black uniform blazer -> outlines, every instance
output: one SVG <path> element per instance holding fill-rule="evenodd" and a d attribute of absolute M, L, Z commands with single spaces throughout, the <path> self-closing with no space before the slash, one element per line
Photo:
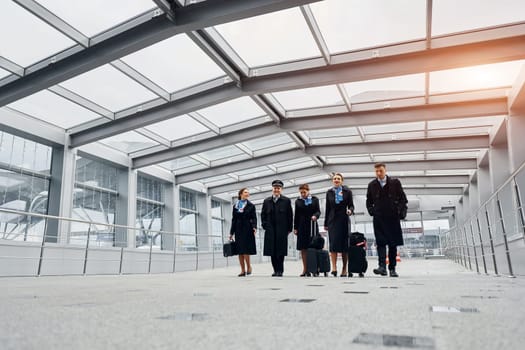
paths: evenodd
<path fill-rule="evenodd" d="M 385 187 L 391 207 L 391 213 L 395 215 L 400 219 L 405 219 L 407 212 L 407 205 L 408 201 L 405 194 L 399 179 L 387 176 L 387 182 Z M 384 202 L 386 198 L 382 198 L 381 195 L 382 188 L 378 180 L 374 179 L 368 184 L 366 204 L 368 212 L 371 216 L 378 214 L 384 215 L 390 213 L 378 213 L 378 209 L 381 208 L 383 212 L 386 208 L 384 206 L 390 204 Z"/>
<path fill-rule="evenodd" d="M 319 200 L 316 196 L 312 196 L 312 202 L 310 205 L 306 206 L 303 199 L 301 198 L 296 199 L 295 204 L 294 225 L 294 229 L 298 230 L 301 226 L 301 222 L 309 229 L 310 222 L 312 216 L 315 216 L 318 220 L 321 214 Z"/>
<path fill-rule="evenodd" d="M 347 209 L 354 211 L 354 206 L 352 192 L 347 186 L 342 186 L 343 196 L 343 201 L 336 205 L 335 198 L 335 193 L 333 188 L 329 189 L 326 194 L 325 222 L 324 226 L 329 227 L 337 216 L 342 216 L 347 217 Z"/>

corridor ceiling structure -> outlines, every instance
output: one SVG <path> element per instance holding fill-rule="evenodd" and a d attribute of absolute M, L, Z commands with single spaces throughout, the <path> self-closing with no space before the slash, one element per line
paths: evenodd
<path fill-rule="evenodd" d="M 316 195 L 327 191 L 331 172 L 342 172 L 357 195 L 362 195 L 373 172 L 373 162 L 387 162 L 390 175 L 400 176 L 410 196 L 461 196 L 490 144 L 491 138 L 504 125 L 509 106 L 508 96 L 525 64 L 525 2 L 521 0 L 490 1 L 418 0 L 226 0 L 222 1 L 116 0 L 109 1 L 15 0 L 0 2 L 0 127 L 40 138 L 42 142 L 80 148 L 95 144 L 126 155 L 134 169 L 153 167 L 175 174 L 176 184 L 199 184 L 215 196 L 231 199 L 240 187 L 248 187 L 256 204 L 268 193 L 272 178 L 282 178 L 289 194 L 295 194 L 295 184 L 309 182 Z"/>

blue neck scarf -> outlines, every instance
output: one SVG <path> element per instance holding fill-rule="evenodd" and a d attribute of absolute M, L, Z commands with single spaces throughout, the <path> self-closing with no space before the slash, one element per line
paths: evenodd
<path fill-rule="evenodd" d="M 301 198 L 303 199 L 306 206 L 311 205 L 312 203 L 312 196 L 310 195 L 305 198 Z"/>
<path fill-rule="evenodd" d="M 338 204 L 342 202 L 343 200 L 343 193 L 341 185 L 340 187 L 334 187 L 333 189 L 335 193 L 335 203 Z"/>
<path fill-rule="evenodd" d="M 246 207 L 247 201 L 248 200 L 240 200 L 236 203 L 236 207 L 237 211 L 242 213 L 244 210 L 245 205 Z"/>

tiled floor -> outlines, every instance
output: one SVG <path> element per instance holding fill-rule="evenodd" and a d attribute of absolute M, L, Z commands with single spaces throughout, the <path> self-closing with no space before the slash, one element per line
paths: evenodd
<path fill-rule="evenodd" d="M 525 342 L 525 305 L 522 301 L 525 289 L 524 279 L 478 275 L 446 260 L 403 260 L 398 267 L 401 278 L 377 277 L 368 273 L 365 278 L 299 278 L 300 267 L 298 262 L 286 262 L 284 278 L 272 278 L 270 265 L 254 265 L 254 275 L 238 279 L 236 267 L 214 270 L 163 275 L 18 278 L 0 278 L 0 349 L 278 349 L 498 349 L 520 349 Z"/>

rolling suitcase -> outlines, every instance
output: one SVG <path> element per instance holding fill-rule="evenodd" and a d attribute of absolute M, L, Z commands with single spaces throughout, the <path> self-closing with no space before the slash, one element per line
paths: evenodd
<path fill-rule="evenodd" d="M 317 226 L 314 221 L 311 221 L 311 242 L 310 247 L 307 251 L 307 272 L 317 276 L 321 273 L 324 273 L 325 277 L 328 276 L 328 272 L 330 271 L 330 261 L 329 257 L 328 252 L 322 249 L 324 246 L 324 238 L 317 232 L 316 228 Z"/>
<path fill-rule="evenodd" d="M 352 273 L 358 273 L 360 277 L 363 277 L 367 269 L 368 265 L 366 258 L 366 246 L 367 244 L 365 236 L 361 233 L 357 232 L 350 233 L 348 256 L 348 267 L 349 277 L 352 277 Z"/>
<path fill-rule="evenodd" d="M 328 251 L 322 249 L 317 251 L 318 269 L 319 273 L 323 273 L 326 278 L 328 276 L 328 272 L 330 272 L 330 260 Z"/>

